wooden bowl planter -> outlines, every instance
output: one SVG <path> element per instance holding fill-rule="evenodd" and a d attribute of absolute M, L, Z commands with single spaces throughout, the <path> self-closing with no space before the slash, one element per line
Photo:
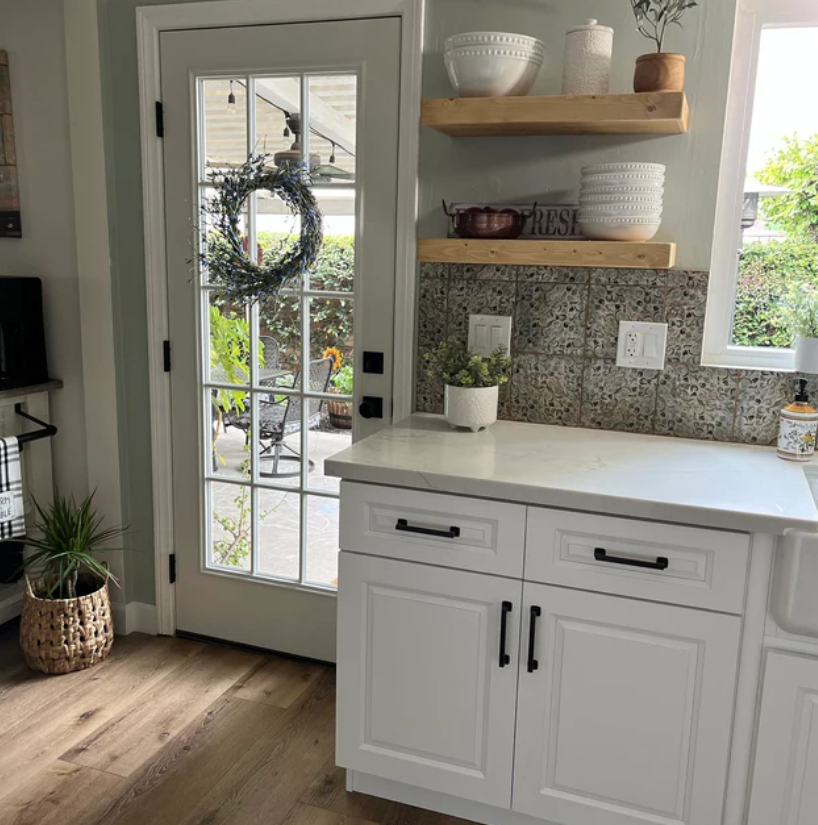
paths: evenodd
<path fill-rule="evenodd" d="M 97 580 L 86 578 L 80 580 L 84 590 L 92 590 L 85 595 L 67 599 L 50 599 L 37 595 L 45 591 L 41 580 L 33 583 L 27 578 L 23 602 L 20 632 L 20 643 L 26 663 L 31 669 L 50 674 L 63 674 L 87 668 L 105 659 L 110 652 L 115 637 L 107 581 L 100 586 Z"/>
<path fill-rule="evenodd" d="M 678 92 L 683 91 L 685 82 L 685 73 L 686 57 L 681 54 L 660 52 L 656 53 L 645 54 L 637 58 L 634 77 L 634 92 L 641 93 Z"/>
<path fill-rule="evenodd" d="M 337 429 L 352 429 L 352 403 L 348 401 L 332 400 L 328 400 L 327 406 L 330 424 Z"/>

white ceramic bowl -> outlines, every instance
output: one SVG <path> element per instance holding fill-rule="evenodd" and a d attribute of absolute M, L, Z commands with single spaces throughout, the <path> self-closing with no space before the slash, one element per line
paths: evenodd
<path fill-rule="evenodd" d="M 583 176 L 596 174 L 623 173 L 650 173 L 664 175 L 667 168 L 662 164 L 649 163 L 621 162 L 619 163 L 609 163 L 592 165 L 583 167 L 581 171 Z"/>
<path fill-rule="evenodd" d="M 455 48 L 470 46 L 489 46 L 505 48 L 511 48 L 532 51 L 544 56 L 544 43 L 536 38 L 520 34 L 497 32 L 469 32 L 452 36 L 446 39 L 444 45 L 444 50 L 448 51 Z"/>
<path fill-rule="evenodd" d="M 475 48 L 461 48 L 447 52 L 443 57 L 452 85 L 461 97 L 480 97 L 523 96 L 528 94 L 532 88 L 542 65 L 542 58 L 532 55 L 527 56 L 520 52 L 509 49 L 500 50 Z"/>
<path fill-rule="evenodd" d="M 654 237 L 661 224 L 661 220 L 632 218 L 596 218 L 592 219 L 579 217 L 578 221 L 582 234 L 587 238 L 595 240 L 608 240 L 638 242 L 648 241 Z"/>
<path fill-rule="evenodd" d="M 583 176 L 581 179 L 581 185 L 585 188 L 594 186 L 606 186 L 629 187 L 634 186 L 655 188 L 664 186 L 664 176 L 656 174 L 648 173 L 613 174 L 599 174 Z"/>
<path fill-rule="evenodd" d="M 618 198 L 641 197 L 652 199 L 662 199 L 664 192 L 664 186 L 607 186 L 603 185 L 595 186 L 588 186 L 582 185 L 580 192 L 580 198 L 613 197 Z"/>
<path fill-rule="evenodd" d="M 580 205 L 628 204 L 650 206 L 658 205 L 661 206 L 663 201 L 662 194 L 657 192 L 646 194 L 635 195 L 618 193 L 607 194 L 588 194 L 582 192 L 579 199 Z"/>
<path fill-rule="evenodd" d="M 581 206 L 578 213 L 578 220 L 586 218 L 593 220 L 597 218 L 637 218 L 660 219 L 663 210 L 661 206 L 657 207 L 648 207 L 628 205 L 609 205 L 602 206 Z"/>

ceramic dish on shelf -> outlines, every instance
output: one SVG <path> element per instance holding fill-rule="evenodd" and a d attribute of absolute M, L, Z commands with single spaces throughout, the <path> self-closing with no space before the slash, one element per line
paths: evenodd
<path fill-rule="evenodd" d="M 603 205 L 606 204 L 625 204 L 644 205 L 648 206 L 656 204 L 662 205 L 662 192 L 658 191 L 651 194 L 637 195 L 616 193 L 594 194 L 581 193 L 579 199 L 580 205 L 587 204 Z"/>
<path fill-rule="evenodd" d="M 640 197 L 653 199 L 657 197 L 661 198 L 664 193 L 664 189 L 663 185 L 657 186 L 628 186 L 594 185 L 593 186 L 582 184 L 580 194 L 581 197 Z"/>
<path fill-rule="evenodd" d="M 586 218 L 593 220 L 597 218 L 647 218 L 657 220 L 661 219 L 662 211 L 662 207 L 635 207 L 631 205 L 607 205 L 603 206 L 581 206 L 578 212 L 578 220 Z"/>
<path fill-rule="evenodd" d="M 578 223 L 583 234 L 587 239 L 638 242 L 649 241 L 654 237 L 661 224 L 660 219 L 646 218 L 592 218 L 579 216 Z"/>
<path fill-rule="evenodd" d="M 651 173 L 643 173 L 623 174 L 612 173 L 608 174 L 599 174 L 583 176 L 581 180 L 582 188 L 601 186 L 610 186 L 623 187 L 638 186 L 648 188 L 663 188 L 665 180 L 663 176 Z"/>
<path fill-rule="evenodd" d="M 510 49 L 496 49 L 484 47 L 456 48 L 445 53 L 444 60 L 452 85 L 461 97 L 482 97 L 525 96 L 531 91 L 543 62 L 543 57 L 534 53 Z"/>
<path fill-rule="evenodd" d="M 590 175 L 615 173 L 620 174 L 643 173 L 649 173 L 664 176 L 666 168 L 663 164 L 649 163 L 625 162 L 609 163 L 592 165 L 583 167 L 581 171 L 583 177 Z"/>
<path fill-rule="evenodd" d="M 529 50 L 544 55 L 544 43 L 538 39 L 530 36 L 511 33 L 495 32 L 469 32 L 452 36 L 446 39 L 444 45 L 444 50 L 448 51 L 455 48 L 470 46 L 485 46 Z"/>

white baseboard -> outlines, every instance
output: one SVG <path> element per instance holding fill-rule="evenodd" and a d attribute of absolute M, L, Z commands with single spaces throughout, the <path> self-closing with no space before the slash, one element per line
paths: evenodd
<path fill-rule="evenodd" d="M 115 602 L 111 605 L 114 622 L 115 632 L 119 635 L 127 635 L 134 632 L 139 632 L 151 635 L 157 635 L 157 621 L 155 605 L 138 602 L 123 603 Z"/>

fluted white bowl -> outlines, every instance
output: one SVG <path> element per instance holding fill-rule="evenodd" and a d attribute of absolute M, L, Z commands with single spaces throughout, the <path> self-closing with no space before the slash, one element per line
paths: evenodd
<path fill-rule="evenodd" d="M 661 206 L 657 207 L 645 208 L 644 206 L 622 205 L 617 205 L 594 206 L 581 206 L 578 213 L 578 219 L 615 218 L 633 218 L 660 219 L 663 210 Z"/>
<path fill-rule="evenodd" d="M 533 54 L 528 55 L 512 49 L 469 48 L 452 49 L 444 54 L 444 60 L 451 82 L 460 97 L 480 97 L 523 96 L 528 94 L 532 88 L 542 65 L 542 58 Z"/>
<path fill-rule="evenodd" d="M 637 197 L 643 197 L 653 199 L 657 198 L 662 199 L 664 192 L 664 186 L 617 186 L 597 185 L 591 186 L 581 185 L 580 197 L 590 198 L 591 197 L 614 197 L 618 198 Z"/>
<path fill-rule="evenodd" d="M 606 240 L 640 242 L 648 241 L 654 237 L 661 224 L 661 220 L 646 218 L 597 218 L 579 217 L 578 221 L 581 232 L 587 238 L 595 240 Z"/>
<path fill-rule="evenodd" d="M 608 204 L 628 204 L 652 206 L 662 204 L 663 200 L 662 193 L 657 192 L 650 194 L 641 194 L 637 195 L 618 193 L 588 194 L 585 192 L 581 192 L 579 201 L 580 205 L 587 204 L 601 205 Z"/>
<path fill-rule="evenodd" d="M 468 32 L 452 36 L 446 39 L 444 45 L 444 50 L 448 51 L 455 48 L 471 46 L 485 46 L 529 50 L 544 55 L 544 43 L 538 39 L 530 36 L 511 33 L 497 32 Z"/>
<path fill-rule="evenodd" d="M 624 162 L 616 162 L 584 166 L 581 171 L 583 176 L 596 174 L 625 173 L 650 173 L 664 175 L 667 168 L 662 164 L 650 163 Z"/>
<path fill-rule="evenodd" d="M 593 186 L 612 186 L 623 187 L 636 186 L 652 188 L 663 188 L 665 179 L 663 175 L 651 173 L 612 173 L 606 174 L 583 175 L 581 179 L 581 185 L 585 188 Z"/>

